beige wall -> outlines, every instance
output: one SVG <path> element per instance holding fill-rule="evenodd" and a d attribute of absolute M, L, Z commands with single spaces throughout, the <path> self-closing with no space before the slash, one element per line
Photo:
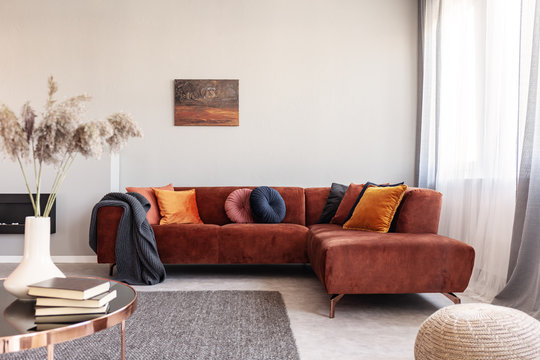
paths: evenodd
<path fill-rule="evenodd" d="M 18 109 L 27 98 L 40 105 L 45 101 L 47 76 L 54 73 L 60 84 L 60 96 L 87 92 L 95 97 L 89 108 L 89 119 L 99 118 L 118 110 L 129 111 L 143 128 L 145 139 L 131 141 L 120 155 L 120 185 L 161 185 L 171 182 L 176 185 L 278 185 L 323 186 L 332 182 L 395 181 L 413 182 L 415 145 L 417 1 L 411 0 L 301 0 L 159 1 L 125 0 L 116 1 L 4 0 L 0 2 L 0 100 Z M 105 158 L 99 161 L 80 160 L 70 174 L 58 200 L 58 233 L 53 236 L 52 255 L 88 255 L 87 234 L 91 206 L 110 189 L 110 161 Z M 173 82 L 175 78 L 240 79 L 240 127 L 173 127 Z M 21 179 L 14 164 L 1 161 L 0 193 L 23 191 Z M 22 252 L 22 237 L 2 235 L 0 255 L 16 255 Z"/>

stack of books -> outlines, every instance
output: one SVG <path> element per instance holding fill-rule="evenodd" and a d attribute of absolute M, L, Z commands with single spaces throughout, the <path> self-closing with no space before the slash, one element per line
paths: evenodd
<path fill-rule="evenodd" d="M 85 321 L 101 316 L 108 311 L 110 301 L 117 297 L 116 290 L 110 290 L 110 282 L 106 280 L 87 278 L 53 278 L 29 286 L 28 294 L 36 297 L 35 317 L 36 329 L 38 331 L 51 329 L 63 326 L 67 324 Z"/>

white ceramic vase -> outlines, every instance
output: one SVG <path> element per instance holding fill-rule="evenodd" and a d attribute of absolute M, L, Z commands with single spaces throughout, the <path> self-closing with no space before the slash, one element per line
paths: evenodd
<path fill-rule="evenodd" d="M 27 294 L 28 289 L 28 285 L 42 281 L 54 277 L 66 277 L 52 261 L 50 254 L 50 217 L 36 217 L 30 216 L 25 218 L 24 249 L 24 253 L 22 261 L 4 282 L 4 287 L 8 292 L 22 300 L 30 300 L 34 298 Z"/>

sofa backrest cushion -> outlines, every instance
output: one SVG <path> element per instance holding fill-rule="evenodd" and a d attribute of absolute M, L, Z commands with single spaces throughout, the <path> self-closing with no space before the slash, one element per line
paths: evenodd
<path fill-rule="evenodd" d="M 402 201 L 396 212 L 390 231 L 404 233 L 427 233 L 438 234 L 439 221 L 442 205 L 442 194 L 434 190 L 422 188 L 409 187 L 404 194 Z"/>
<path fill-rule="evenodd" d="M 230 193 L 235 190 L 245 188 L 253 189 L 256 187 L 250 186 L 228 186 L 226 187 L 174 187 L 176 191 L 192 189 L 196 189 L 196 198 L 200 217 L 205 224 L 211 224 L 224 225 L 231 222 L 227 216 L 225 210 L 224 205 L 227 198 Z M 283 223 L 291 223 L 301 225 L 305 225 L 305 204 L 304 189 L 300 187 L 272 187 L 280 193 L 286 205 L 286 214 Z M 323 202 L 323 207 L 326 200 L 326 197 Z"/>

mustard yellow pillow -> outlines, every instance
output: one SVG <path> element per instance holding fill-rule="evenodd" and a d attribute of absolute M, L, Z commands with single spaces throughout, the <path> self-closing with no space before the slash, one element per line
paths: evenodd
<path fill-rule="evenodd" d="M 201 224 L 203 223 L 199 215 L 196 199 L 195 189 L 183 191 L 171 191 L 152 188 L 156 196 L 161 218 L 159 225 L 170 224 L 184 224 L 188 223 Z"/>
<path fill-rule="evenodd" d="M 406 184 L 393 187 L 371 187 L 367 188 L 363 196 L 358 203 L 351 217 L 343 226 L 344 229 L 348 229 L 386 233 L 389 229 L 393 218 L 407 188 Z"/>

